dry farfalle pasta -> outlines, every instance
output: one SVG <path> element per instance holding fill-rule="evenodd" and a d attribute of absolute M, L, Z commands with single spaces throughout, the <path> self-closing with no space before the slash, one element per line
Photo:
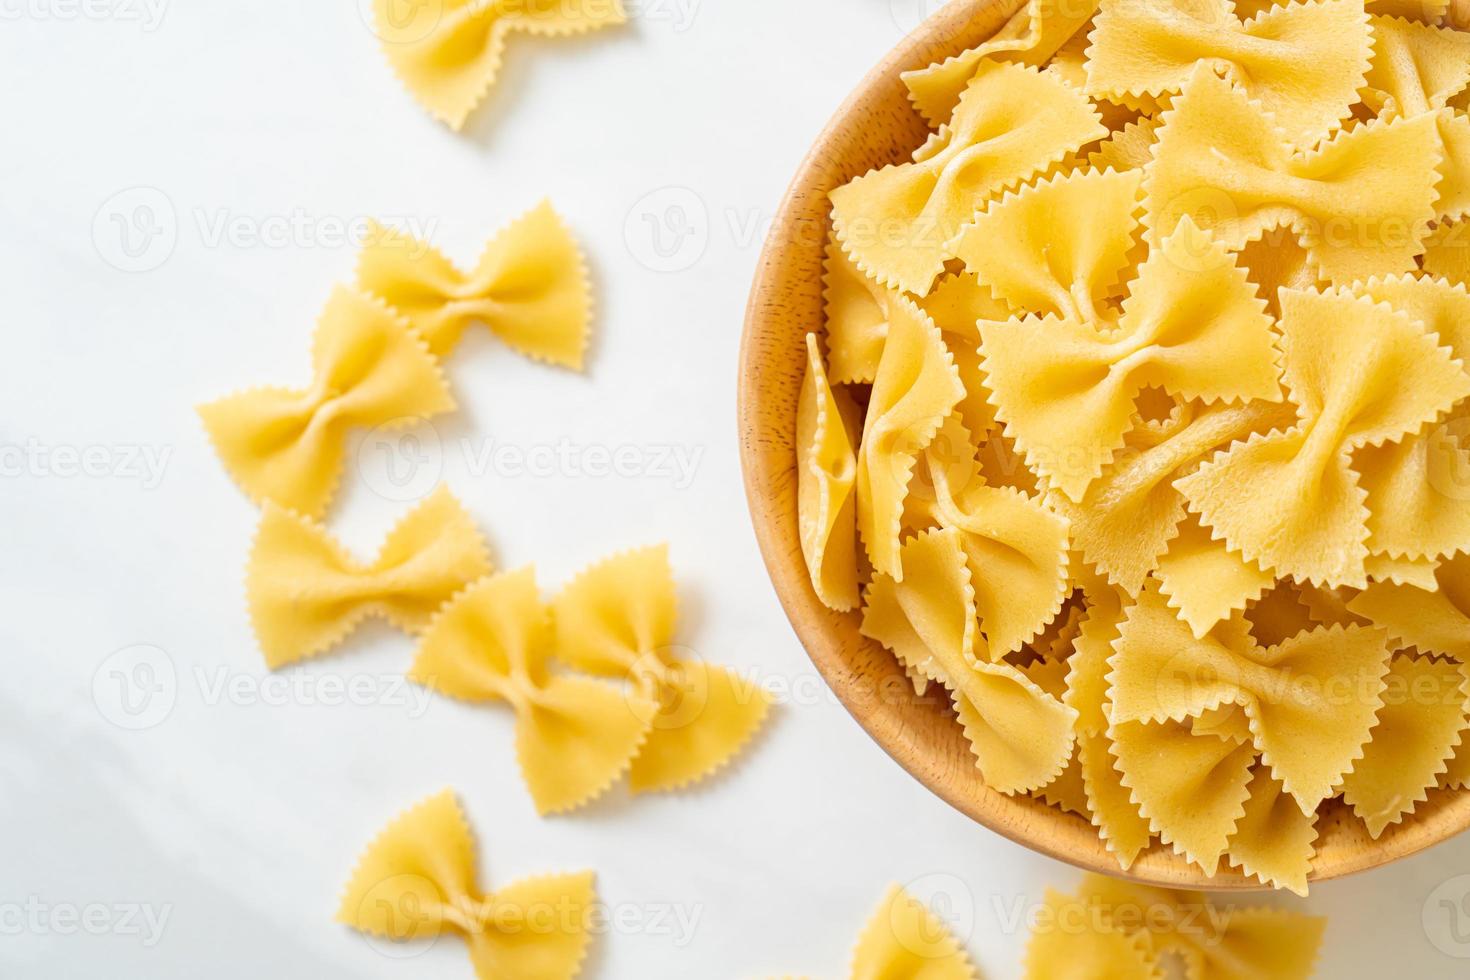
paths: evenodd
<path fill-rule="evenodd" d="M 1031 935 L 1024 963 L 1024 980 L 1162 980 L 1167 976 L 1183 976 L 1191 980 L 1308 980 L 1322 944 L 1326 920 L 1267 907 L 1244 907 L 1212 902 L 1205 894 L 1134 885 L 1097 875 L 1087 875 L 1075 895 L 1048 890 L 1042 903 L 1030 911 Z M 954 935 L 951 922 L 937 913 L 941 906 L 952 912 L 957 896 L 937 894 L 932 906 L 902 886 L 890 887 L 859 936 L 848 973 L 852 980 L 978 980 L 980 976 L 965 948 L 964 937 Z"/>
<path fill-rule="evenodd" d="M 385 57 L 410 93 L 436 118 L 458 131 L 483 99 L 498 75 L 507 38 L 516 32 L 549 37 L 575 35 L 626 22 L 621 0 L 585 0 L 575 3 L 553 0 L 444 0 L 402 8 L 392 0 L 373 0 L 373 25 Z"/>
<path fill-rule="evenodd" d="M 1353 813 L 1367 836 L 1389 834 L 1432 795 L 1470 785 L 1470 220 L 1470 39 L 1434 4 L 1355 0 L 1104 0 L 1076 3 L 1027 0 L 992 41 L 903 79 L 936 133 L 908 159 L 835 188 L 825 272 L 826 331 L 809 337 L 796 443 L 800 536 L 817 597 L 893 652 L 917 689 L 946 688 L 985 782 L 1002 793 L 1027 793 L 1091 822 L 1124 869 L 1150 846 L 1171 847 L 1211 876 L 1226 867 L 1297 893 L 1307 890 L 1321 812 Z M 1134 935 L 1092 939 L 1126 956 Z"/>
<path fill-rule="evenodd" d="M 471 703 L 504 702 L 516 715 L 515 745 L 522 772 L 538 811 L 545 815 L 573 810 L 602 795 L 626 772 L 633 793 L 673 790 L 707 778 L 731 760 L 758 730 L 770 708 L 769 693 L 725 668 L 710 665 L 674 643 L 675 589 L 665 547 L 620 554 L 587 570 L 550 603 L 544 603 L 532 569 L 494 575 L 471 584 L 446 604 L 426 628 L 409 679 L 448 696 Z M 574 671 L 557 670 L 556 660 Z"/>
<path fill-rule="evenodd" d="M 340 902 L 337 921 L 388 945 L 429 943 L 448 933 L 465 941 L 476 975 L 483 980 L 571 980 L 580 972 L 593 931 L 596 898 L 593 873 L 555 874 L 521 880 L 489 894 L 479 889 L 474 840 L 455 795 L 447 790 L 416 805 L 389 824 L 361 855 Z"/>

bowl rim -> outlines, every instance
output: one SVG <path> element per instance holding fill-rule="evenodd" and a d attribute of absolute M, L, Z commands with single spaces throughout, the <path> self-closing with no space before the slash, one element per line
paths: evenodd
<path fill-rule="evenodd" d="M 900 71 L 923 67 L 990 37 L 1026 0 L 953 0 L 900 42 L 863 78 L 830 119 L 799 166 L 778 209 L 759 258 L 746 312 L 738 362 L 737 413 L 739 448 L 747 503 L 762 557 L 784 612 L 813 664 L 846 709 L 889 756 L 929 790 L 981 825 L 1013 842 L 1076 867 L 1148 885 L 1204 891 L 1274 891 L 1225 863 L 1212 878 L 1155 840 L 1128 871 L 1122 870 L 1088 821 L 1028 796 L 1006 797 L 982 785 L 976 772 L 960 774 L 936 762 L 920 730 L 934 727 L 935 703 L 913 695 L 905 699 L 875 698 L 871 664 L 858 663 L 837 637 L 842 622 L 857 615 L 832 613 L 815 597 L 800 546 L 795 509 L 795 397 L 787 407 L 772 404 L 771 385 L 782 382 L 790 392 L 792 379 L 770 370 L 771 348 L 790 346 L 804 369 L 804 350 L 796 350 L 807 332 L 821 329 L 821 319 L 796 332 L 783 308 L 794 293 L 821 291 L 820 269 L 830 227 L 826 193 L 836 185 L 832 161 L 875 141 L 871 127 L 863 125 L 874 103 L 890 108 L 901 97 L 917 133 L 928 131 L 903 94 Z M 1311 882 L 1318 883 L 1382 867 L 1421 852 L 1470 828 L 1470 791 L 1434 790 L 1416 810 L 1374 842 L 1350 811 L 1336 803 L 1320 814 Z M 904 145 L 898 140 L 887 147 L 894 163 L 919 142 Z M 881 651 L 898 680 L 904 676 L 890 653 Z M 788 332 L 796 345 L 781 343 Z"/>

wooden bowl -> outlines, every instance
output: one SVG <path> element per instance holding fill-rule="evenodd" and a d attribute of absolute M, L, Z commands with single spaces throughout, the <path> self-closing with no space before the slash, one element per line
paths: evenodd
<path fill-rule="evenodd" d="M 873 168 L 905 160 L 929 132 L 909 103 L 899 73 L 946 58 L 990 37 L 1021 4 L 1020 0 L 953 0 L 894 50 L 864 79 L 817 140 L 789 188 L 761 257 L 748 308 L 741 352 L 738 414 L 745 485 L 756 534 L 770 575 L 790 621 L 817 668 L 853 716 L 900 765 L 955 808 L 1008 839 L 1078 867 L 1156 885 L 1207 890 L 1259 889 L 1261 885 L 1226 869 L 1211 878 L 1157 842 L 1124 875 L 1087 821 L 1026 796 L 1010 797 L 988 788 L 946 700 L 916 696 L 891 652 L 858 634 L 859 615 L 834 613 L 818 600 L 811 586 L 798 538 L 795 440 L 797 405 L 805 367 L 804 335 L 823 326 L 822 278 L 824 250 L 830 228 L 828 192 Z M 1414 814 L 1375 842 L 1356 818 L 1338 802 L 1325 804 L 1312 880 L 1322 881 L 1377 867 L 1423 850 L 1470 827 L 1470 792 L 1433 792 Z"/>

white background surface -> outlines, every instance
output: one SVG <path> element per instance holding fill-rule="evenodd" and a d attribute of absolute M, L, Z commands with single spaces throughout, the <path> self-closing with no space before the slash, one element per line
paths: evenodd
<path fill-rule="evenodd" d="M 894 765 L 825 693 L 778 608 L 749 530 L 735 450 L 735 362 L 744 303 L 764 226 L 805 149 L 848 90 L 916 22 L 921 0 L 644 0 L 629 27 L 567 42 L 514 38 L 498 88 L 461 136 L 428 119 L 385 67 L 355 1 L 0 0 L 0 322 L 5 342 L 0 361 L 0 659 L 0 975 L 7 977 L 470 978 L 464 946 L 447 938 L 407 963 L 385 957 L 330 918 L 358 851 L 396 811 L 447 785 L 459 790 L 479 839 L 487 885 L 533 872 L 591 868 L 625 928 L 597 940 L 585 975 L 592 978 L 843 976 L 857 931 L 890 881 L 948 892 L 985 976 L 1016 977 L 1026 930 L 1015 922 L 1048 885 L 1072 886 L 1076 873 L 997 838 L 945 807 Z M 212 456 L 192 407 L 241 386 L 307 381 L 309 334 L 333 282 L 349 280 L 355 255 L 341 228 L 371 215 L 409 222 L 466 264 L 492 232 L 546 194 L 569 220 L 593 257 L 601 316 L 586 378 L 532 365 L 475 331 L 447 364 L 463 412 L 424 436 L 421 490 L 441 474 L 486 528 L 501 568 L 536 562 L 547 590 L 588 562 L 624 547 L 668 539 L 683 589 L 682 642 L 791 694 L 765 735 L 733 770 L 699 792 L 629 801 L 620 794 L 571 818 L 538 820 L 516 772 L 509 711 L 412 700 L 396 685 L 412 643 L 382 627 L 365 629 L 335 655 L 286 674 L 291 692 L 269 690 L 242 603 L 242 567 L 257 515 Z M 1470 917 L 1441 904 L 1470 892 L 1470 852 L 1468 838 L 1373 875 L 1316 889 L 1308 906 L 1332 917 L 1322 977 L 1453 977 L 1469 970 Z M 332 529 L 365 556 L 407 507 L 370 446 L 332 509 Z M 579 466 L 602 447 L 635 446 L 638 475 L 598 479 L 578 470 L 526 474 L 495 448 L 556 447 L 565 440 Z M 164 689 L 139 732 L 124 729 L 115 672 L 135 644 L 152 644 Z M 168 916 L 160 937 L 99 919 L 101 935 L 74 934 L 38 912 L 100 904 Z M 126 271 L 116 218 L 149 220 L 167 234 Z M 322 706 L 323 678 L 355 678 L 372 691 L 368 704 Z M 652 229 L 671 247 L 682 207 L 690 232 L 660 272 Z M 93 475 L 66 475 L 66 451 L 91 448 Z M 697 464 L 689 481 L 659 464 L 668 449 Z M 693 930 L 652 919 L 658 910 L 695 917 Z"/>

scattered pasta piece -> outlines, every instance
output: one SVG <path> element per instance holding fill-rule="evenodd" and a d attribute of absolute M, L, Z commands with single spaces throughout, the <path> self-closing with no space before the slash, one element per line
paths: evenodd
<path fill-rule="evenodd" d="M 1039 919 L 1027 948 L 1024 977 L 1028 980 L 1160 980 L 1164 977 L 1146 935 L 1126 932 L 1098 910 L 1049 888 L 1044 899 L 1045 916 Z"/>
<path fill-rule="evenodd" d="M 267 502 L 250 557 L 247 578 L 247 598 L 254 628 L 269 667 L 275 669 L 322 653 L 344 639 L 365 618 L 379 615 L 406 632 L 417 635 L 456 592 L 492 571 L 486 544 L 470 516 L 449 492 L 442 487 L 394 527 L 374 562 L 362 564 L 345 551 L 320 524 Z"/>
<path fill-rule="evenodd" d="M 596 899 L 593 873 L 547 875 L 517 882 L 488 895 L 477 889 L 474 841 L 462 811 L 452 792 L 446 791 L 420 803 L 390 823 L 360 857 L 337 912 L 336 921 L 390 943 L 430 942 L 447 933 L 459 935 L 468 945 L 475 972 L 482 980 L 570 980 L 579 973 L 592 935 L 591 916 Z"/>
<path fill-rule="evenodd" d="M 1142 4 L 1127 0 L 1103 0 L 1088 50 L 1088 93 L 1095 96 L 1156 95 L 1181 91 L 1197 64 L 1207 64 L 1244 88 L 1245 93 L 1275 119 L 1293 144 L 1310 147 L 1341 122 L 1357 100 L 1370 60 L 1371 40 L 1362 0 L 1330 0 L 1282 5 L 1244 24 L 1233 15 L 1231 0 L 1160 0 Z"/>
<path fill-rule="evenodd" d="M 347 288 L 337 287 L 321 317 L 313 341 L 314 379 L 309 389 L 257 388 L 200 407 L 199 412 L 219 455 L 237 484 L 257 503 L 268 501 L 310 517 L 322 516 L 339 481 L 347 432 L 356 427 L 405 426 L 455 409 L 455 404 L 435 358 L 411 325 L 380 301 Z"/>
<path fill-rule="evenodd" d="M 860 936 L 854 952 L 851 973 L 852 980 L 873 980 L 904 977 L 920 980 L 974 980 L 976 973 L 963 946 L 956 940 L 946 924 L 928 907 L 899 886 L 893 886 L 884 897 Z"/>
<path fill-rule="evenodd" d="M 639 691 L 626 691 L 611 683 L 552 671 L 550 662 L 554 638 L 549 611 L 542 601 L 532 569 L 525 569 L 482 579 L 459 594 L 428 626 L 408 678 L 443 694 L 469 702 L 504 701 L 514 709 L 517 719 L 515 745 L 522 772 L 538 811 L 544 815 L 574 810 L 601 795 L 627 770 L 649 736 L 649 721 L 659 709 Z"/>
<path fill-rule="evenodd" d="M 856 461 L 848 433 L 848 418 L 854 417 L 857 411 L 844 391 L 835 391 L 828 384 L 816 335 L 808 335 L 808 368 L 803 384 L 797 436 L 802 455 L 798 476 L 798 514 L 801 527 L 801 543 L 815 591 L 824 604 L 841 612 L 854 608 L 859 600 L 856 554 L 856 528 L 854 486 Z"/>
<path fill-rule="evenodd" d="M 587 264 L 578 244 L 549 203 L 545 201 L 498 233 L 490 242 L 472 272 L 463 273 L 429 243 L 375 225 L 359 258 L 357 273 L 359 289 L 382 298 L 408 319 L 437 356 L 445 356 L 457 345 L 466 327 L 482 320 L 498 338 L 523 355 L 580 371 L 588 341 L 592 300 Z"/>
<path fill-rule="evenodd" d="M 1108 134 L 1084 95 L 1050 75 L 1019 66 L 987 62 L 980 67 L 961 98 L 954 115 L 925 159 L 872 172 L 832 192 L 833 224 L 838 238 L 859 268 L 883 284 L 925 296 L 952 253 L 952 241 L 986 195 L 1021 182 L 1083 146 Z"/>
<path fill-rule="evenodd" d="M 594 676 L 630 681 L 634 698 L 631 703 L 649 729 L 646 740 L 630 764 L 629 785 L 634 793 L 663 792 L 705 780 L 732 760 L 759 730 L 772 706 L 770 693 L 727 668 L 711 665 L 674 643 L 677 599 L 666 546 L 623 553 L 598 563 L 577 576 L 554 600 L 553 612 L 557 658 Z"/>
<path fill-rule="evenodd" d="M 407 17 L 395 9 L 393 0 L 373 0 L 373 22 L 383 51 L 393 69 L 410 92 L 433 116 L 458 131 L 485 97 L 498 75 L 507 36 L 516 30 L 539 36 L 567 36 L 625 23 L 626 19 L 620 0 L 587 4 L 569 4 L 548 0 L 480 2 L 473 0 L 445 0 L 416 9 Z"/>
<path fill-rule="evenodd" d="M 1381 582 L 1370 584 L 1368 588 L 1348 602 L 1348 610 L 1387 630 L 1396 645 L 1453 657 L 1461 663 L 1470 663 L 1470 556 L 1461 555 L 1439 566 L 1435 573 L 1435 582 L 1432 588 Z"/>

